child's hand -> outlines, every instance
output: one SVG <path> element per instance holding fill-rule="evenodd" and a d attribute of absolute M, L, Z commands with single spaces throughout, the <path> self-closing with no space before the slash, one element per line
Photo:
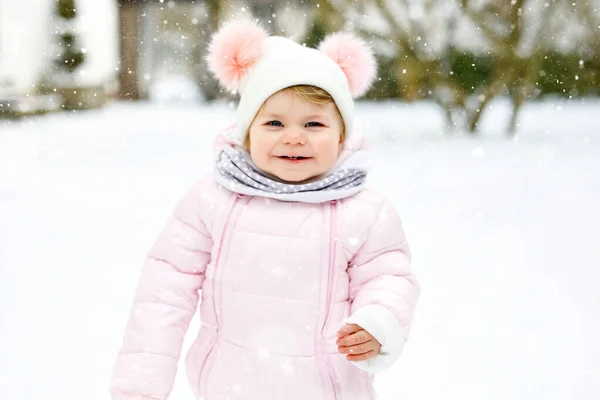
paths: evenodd
<path fill-rule="evenodd" d="M 360 361 L 369 359 L 374 357 L 379 353 L 381 345 L 371 334 L 358 325 L 354 324 L 347 324 L 341 329 L 337 333 L 338 338 L 336 342 L 338 346 L 338 351 L 343 354 L 349 354 L 345 357 L 350 361 Z"/>

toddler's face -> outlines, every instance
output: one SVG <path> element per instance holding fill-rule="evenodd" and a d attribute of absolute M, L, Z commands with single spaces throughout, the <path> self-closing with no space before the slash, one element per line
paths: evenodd
<path fill-rule="evenodd" d="M 323 174 L 334 165 L 341 150 L 341 134 L 343 126 L 343 122 L 333 102 L 322 105 L 315 104 L 298 96 L 289 90 L 284 90 L 274 94 L 265 102 L 255 118 L 249 129 L 251 157 L 256 166 L 265 172 L 274 176 L 285 182 L 298 183 L 306 181 Z"/>

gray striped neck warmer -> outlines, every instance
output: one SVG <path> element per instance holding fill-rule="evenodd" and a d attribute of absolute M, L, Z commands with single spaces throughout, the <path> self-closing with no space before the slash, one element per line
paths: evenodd
<path fill-rule="evenodd" d="M 302 184 L 293 184 L 281 182 L 259 169 L 253 162 L 248 151 L 226 146 L 218 154 L 215 167 L 215 178 L 217 182 L 226 188 L 236 193 L 266 197 L 284 201 L 294 201 L 310 203 L 318 203 L 348 197 L 362 190 L 365 186 L 368 167 L 366 161 L 366 155 L 364 151 L 342 153 L 337 164 L 326 174 L 310 182 Z"/>

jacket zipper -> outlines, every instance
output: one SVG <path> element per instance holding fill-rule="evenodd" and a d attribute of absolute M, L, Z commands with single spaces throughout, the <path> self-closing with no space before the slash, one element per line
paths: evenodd
<path fill-rule="evenodd" d="M 323 335 L 329 314 L 332 294 L 333 279 L 335 264 L 335 237 L 337 218 L 336 208 L 333 202 L 330 205 L 329 253 L 328 274 L 326 297 L 326 306 L 323 325 L 320 333 Z M 204 391 L 202 387 L 206 388 L 203 377 L 207 377 L 212 360 L 212 356 L 219 330 L 221 326 L 217 310 L 216 293 L 216 276 L 216 272 L 213 276 L 213 304 L 217 326 L 217 332 L 214 338 L 211 342 L 206 358 L 200 368 L 199 389 L 200 396 L 202 396 Z M 227 216 L 224 229 L 221 238 L 215 264 L 215 272 L 218 270 L 225 238 L 228 232 L 229 224 L 237 205 L 241 200 L 242 196 L 237 196 Z M 332 373 L 333 367 L 328 355 L 324 354 L 329 369 L 328 373 L 334 396 L 334 400 L 342 399 L 338 395 L 338 389 Z"/>
<path fill-rule="evenodd" d="M 219 319 L 219 314 L 217 311 L 217 300 L 216 302 L 217 284 L 216 280 L 217 276 L 216 270 L 219 270 L 219 265 L 226 236 L 228 232 L 229 224 L 237 205 L 241 200 L 243 196 L 237 195 L 227 216 L 221 237 L 218 251 L 214 267 L 213 276 L 212 288 L 213 306 L 217 325 L 217 329 L 214 337 L 211 341 L 209 349 L 205 358 L 200 368 L 199 387 L 199 393 L 201 397 L 206 389 L 203 377 L 206 378 L 212 361 L 211 357 L 213 352 L 221 325 L 221 321 Z"/>
<path fill-rule="evenodd" d="M 330 213 L 329 248 L 328 278 L 327 281 L 326 304 L 323 326 L 322 325 L 321 334 L 323 336 L 325 332 L 325 327 L 329 316 L 330 306 L 332 295 L 332 290 L 334 274 L 336 249 L 335 236 L 336 232 L 337 216 L 335 201 L 329 203 Z M 324 356 L 328 365 L 328 374 L 332 387 L 334 398 L 336 400 L 339 398 L 337 384 L 333 376 L 333 366 L 327 353 L 325 352 Z"/>

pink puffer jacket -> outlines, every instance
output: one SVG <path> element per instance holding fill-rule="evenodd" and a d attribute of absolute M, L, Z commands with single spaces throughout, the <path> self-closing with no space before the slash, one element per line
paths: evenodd
<path fill-rule="evenodd" d="M 367 189 L 347 198 L 313 204 L 283 201 L 234 193 L 217 184 L 212 177 L 206 177 L 196 184 L 178 204 L 166 227 L 151 250 L 145 263 L 111 384 L 112 400 L 167 399 L 171 391 L 185 333 L 202 294 L 200 311 L 201 329 L 186 358 L 189 382 L 197 398 L 207 400 L 243 399 L 248 400 L 295 399 L 328 400 L 362 400 L 375 398 L 372 375 L 390 366 L 397 359 L 408 336 L 416 302 L 419 296 L 419 287 L 409 266 L 409 252 L 399 217 L 392 206 L 378 194 Z M 350 362 L 336 350 L 336 333 L 346 323 L 357 323 L 383 343 L 380 354 L 368 361 Z"/>

